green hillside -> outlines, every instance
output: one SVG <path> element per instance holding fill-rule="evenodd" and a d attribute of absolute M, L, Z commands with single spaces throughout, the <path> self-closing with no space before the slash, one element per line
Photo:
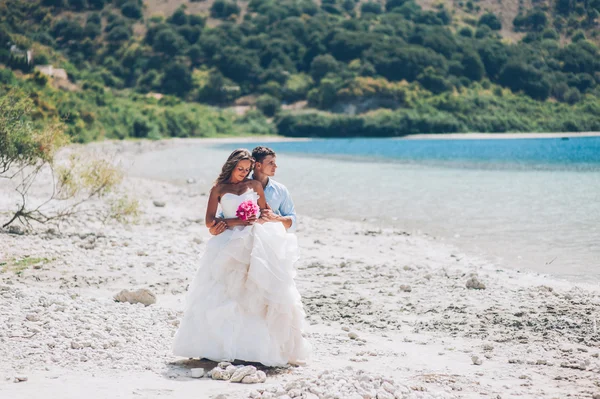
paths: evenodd
<path fill-rule="evenodd" d="M 3 0 L 0 4 L 0 60 L 6 67 L 0 75 L 3 90 L 17 85 L 39 104 L 39 118 L 61 118 L 67 121 L 72 136 L 82 141 L 106 137 L 177 137 L 278 132 L 287 135 L 348 136 L 390 136 L 426 132 L 582 131 L 600 129 L 600 53 L 597 46 L 600 0 L 569 0 L 547 1 L 503 0 L 457 1 L 405 0 L 369 1 L 347 0 L 216 0 L 212 1 L 118 0 Z M 34 67 L 49 64 L 65 70 L 69 78 L 49 78 Z M 34 60 L 28 64 L 26 51 L 30 50 Z M 223 109 L 238 106 L 238 114 Z"/>

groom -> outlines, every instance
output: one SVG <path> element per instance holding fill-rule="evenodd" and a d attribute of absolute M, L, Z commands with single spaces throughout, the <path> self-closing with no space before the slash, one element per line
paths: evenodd
<path fill-rule="evenodd" d="M 252 150 L 252 155 L 255 160 L 255 164 L 252 178 L 260 182 L 263 187 L 268 208 L 263 210 L 260 218 L 266 222 L 278 222 L 282 223 L 288 232 L 294 232 L 296 228 L 296 217 L 294 205 L 288 190 L 284 185 L 271 179 L 275 174 L 277 168 L 275 151 L 267 147 L 259 146 Z M 212 235 L 216 235 L 220 234 L 227 229 L 225 222 L 215 220 L 209 230 Z"/>

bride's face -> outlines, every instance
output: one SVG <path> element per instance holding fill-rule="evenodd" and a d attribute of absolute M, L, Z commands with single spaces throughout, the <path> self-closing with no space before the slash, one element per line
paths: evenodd
<path fill-rule="evenodd" d="M 252 164 L 250 160 L 243 160 L 238 162 L 236 166 L 232 172 L 230 180 L 233 183 L 241 182 L 247 177 L 251 169 Z"/>

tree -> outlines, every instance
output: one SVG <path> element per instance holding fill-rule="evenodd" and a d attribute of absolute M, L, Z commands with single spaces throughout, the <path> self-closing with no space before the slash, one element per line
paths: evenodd
<path fill-rule="evenodd" d="M 72 40 L 78 40 L 82 39 L 84 35 L 84 31 L 81 25 L 77 21 L 67 18 L 56 21 L 52 27 L 51 31 L 54 37 L 62 42 L 66 42 Z"/>
<path fill-rule="evenodd" d="M 434 68 L 438 74 L 443 76 L 447 71 L 448 65 L 445 57 L 429 49 L 417 46 L 408 46 L 403 48 L 389 47 L 385 45 L 371 50 L 367 56 L 370 62 L 372 62 L 379 74 L 391 81 L 405 80 L 414 81 L 417 77 L 425 68 L 430 67 Z"/>
<path fill-rule="evenodd" d="M 258 97 L 256 104 L 257 108 L 267 117 L 272 117 L 276 115 L 279 111 L 281 107 L 281 103 L 279 99 L 268 94 L 265 94 Z"/>
<path fill-rule="evenodd" d="M 170 24 L 178 25 L 179 26 L 186 25 L 188 22 L 188 17 L 183 7 L 179 7 L 167 20 Z"/>
<path fill-rule="evenodd" d="M 564 15 L 569 15 L 571 11 L 573 8 L 574 0 L 557 0 L 555 5 L 556 11 Z"/>
<path fill-rule="evenodd" d="M 483 63 L 488 77 L 493 80 L 497 78 L 498 75 L 508 60 L 508 53 L 505 45 L 501 42 L 489 39 L 484 41 L 479 45 L 478 52 Z"/>
<path fill-rule="evenodd" d="M 89 7 L 98 10 L 100 10 L 104 8 L 106 2 L 108 2 L 108 0 L 88 0 L 88 3 Z"/>
<path fill-rule="evenodd" d="M 386 9 L 387 11 L 391 11 L 395 8 L 398 8 L 404 5 L 408 0 L 387 0 L 386 3 Z"/>
<path fill-rule="evenodd" d="M 478 25 L 486 25 L 492 29 L 493 30 L 501 30 L 502 26 L 500 21 L 496 15 L 492 13 L 486 13 L 481 16 L 479 20 Z"/>
<path fill-rule="evenodd" d="M 113 43 L 121 43 L 128 40 L 131 36 L 131 34 L 130 30 L 125 27 L 121 26 L 117 26 L 108 33 L 106 37 L 107 41 Z"/>
<path fill-rule="evenodd" d="M 474 81 L 478 81 L 482 79 L 485 73 L 485 67 L 478 54 L 472 51 L 468 51 L 463 55 L 462 64 L 465 76 Z"/>
<path fill-rule="evenodd" d="M 436 94 L 439 94 L 446 91 L 452 90 L 452 85 L 442 76 L 438 74 L 436 70 L 431 67 L 427 67 L 417 78 L 420 84 L 426 89 Z"/>
<path fill-rule="evenodd" d="M 506 65 L 500 74 L 498 82 L 516 92 L 521 91 L 533 98 L 537 100 L 544 100 L 548 98 L 550 93 L 550 85 L 547 79 L 535 68 L 525 64 L 516 61 L 512 61 Z"/>
<path fill-rule="evenodd" d="M 159 31 L 154 38 L 152 45 L 153 49 L 158 52 L 162 53 L 169 56 L 174 56 L 181 53 L 185 46 L 185 42 L 181 36 L 170 28 L 166 28 Z"/>
<path fill-rule="evenodd" d="M 464 37 L 471 38 L 473 37 L 473 30 L 470 28 L 465 26 L 459 30 L 459 35 Z"/>
<path fill-rule="evenodd" d="M 232 15 L 239 15 L 240 11 L 240 7 L 238 6 L 237 2 L 228 0 L 216 0 L 211 7 L 210 12 L 211 17 L 215 18 L 224 19 L 228 18 Z"/>
<path fill-rule="evenodd" d="M 121 11 L 123 15 L 129 18 L 136 19 L 138 19 L 142 17 L 142 10 L 140 6 L 134 1 L 130 1 L 126 3 L 121 7 Z"/>
<path fill-rule="evenodd" d="M 71 8 L 76 11 L 81 11 L 88 7 L 88 3 L 87 0 L 68 0 L 68 1 L 70 8 Z"/>
<path fill-rule="evenodd" d="M 198 40 L 199 38 L 201 33 L 201 29 L 197 27 L 188 25 L 185 25 L 177 27 L 177 33 L 181 35 L 190 44 L 195 44 Z"/>
<path fill-rule="evenodd" d="M 581 99 L 581 95 L 578 89 L 576 88 L 570 88 L 565 94 L 564 101 L 572 105 L 580 101 Z"/>
<path fill-rule="evenodd" d="M 237 86 L 232 82 L 224 77 L 220 72 L 213 70 L 209 73 L 208 81 L 201 89 L 198 95 L 198 100 L 212 104 L 227 104 L 233 101 L 237 97 L 239 96 L 240 91 L 239 86 Z"/>
<path fill-rule="evenodd" d="M 361 4 L 361 14 L 371 13 L 376 14 L 381 14 L 382 10 L 382 8 L 380 4 L 376 2 L 370 1 L 365 3 Z"/>
<path fill-rule="evenodd" d="M 87 22 L 84 31 L 85 36 L 89 37 L 89 38 L 93 39 L 101 35 L 102 30 L 100 24 L 93 23 L 91 22 Z"/>
<path fill-rule="evenodd" d="M 180 63 L 172 63 L 167 66 L 161 84 L 162 89 L 165 93 L 172 94 L 182 97 L 191 89 L 192 83 L 192 77 L 188 67 Z"/>
<path fill-rule="evenodd" d="M 310 73 L 313 79 L 318 82 L 328 73 L 337 73 L 339 67 L 339 63 L 335 58 L 328 54 L 324 55 L 318 56 L 313 59 L 310 68 Z"/>

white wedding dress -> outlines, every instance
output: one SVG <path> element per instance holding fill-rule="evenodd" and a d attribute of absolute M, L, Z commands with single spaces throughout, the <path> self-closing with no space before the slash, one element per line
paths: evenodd
<path fill-rule="evenodd" d="M 262 363 L 267 366 L 279 366 L 305 362 L 310 352 L 309 342 L 301 335 L 305 324 L 305 316 L 300 295 L 294 283 L 295 270 L 294 265 L 298 258 L 298 249 L 296 235 L 287 233 L 281 223 L 271 222 L 244 227 L 238 226 L 210 239 L 196 275 L 189 287 L 183 318 L 174 340 L 173 351 L 175 355 L 192 358 L 205 358 L 217 361 L 239 360 Z M 256 202 L 259 196 L 252 189 L 241 195 L 226 193 L 221 198 L 221 207 L 225 218 L 235 218 L 238 205 L 249 199 Z"/>

